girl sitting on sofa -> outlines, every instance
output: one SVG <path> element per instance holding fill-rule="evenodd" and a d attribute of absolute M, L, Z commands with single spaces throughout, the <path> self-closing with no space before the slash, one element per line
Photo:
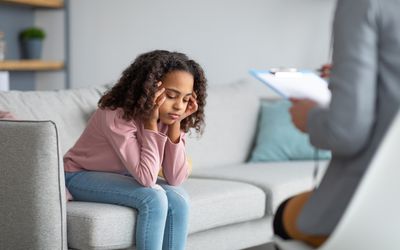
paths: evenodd
<path fill-rule="evenodd" d="M 192 128 L 201 134 L 204 123 L 204 110 L 206 94 L 206 80 L 203 70 L 197 63 L 181 53 L 158 50 L 140 55 L 125 71 L 117 83 L 100 98 L 98 105 L 99 107 L 91 117 L 85 130 L 76 143 L 64 156 L 66 185 L 75 200 L 116 204 L 134 208 L 138 211 L 136 227 L 136 249 L 185 249 L 188 227 L 188 195 L 180 185 L 188 177 L 189 171 L 188 161 L 185 152 L 185 133 Z M 159 170 L 163 173 L 164 179 L 158 179 Z"/>

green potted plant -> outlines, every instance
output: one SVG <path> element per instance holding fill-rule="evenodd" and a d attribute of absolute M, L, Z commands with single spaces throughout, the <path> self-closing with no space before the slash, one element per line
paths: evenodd
<path fill-rule="evenodd" d="M 39 59 L 41 58 L 42 48 L 42 43 L 46 35 L 46 34 L 43 29 L 36 27 L 27 27 L 29 28 L 24 29 L 20 32 L 19 37 L 21 45 L 22 57 L 24 59 Z"/>

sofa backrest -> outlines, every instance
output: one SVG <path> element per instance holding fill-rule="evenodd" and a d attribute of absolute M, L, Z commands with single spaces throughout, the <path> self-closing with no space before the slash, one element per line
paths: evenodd
<path fill-rule="evenodd" d="M 203 135 L 199 139 L 196 133 L 187 135 L 187 151 L 193 162 L 193 167 L 216 167 L 242 163 L 247 159 L 252 148 L 257 126 L 258 116 L 261 98 L 270 95 L 267 88 L 258 83 L 241 81 L 236 83 L 223 85 L 209 85 L 205 113 L 206 127 Z M 89 118 L 96 108 L 98 100 L 107 89 L 104 85 L 88 88 L 52 91 L 30 91 L 26 92 L 18 91 L 0 92 L 0 111 L 8 111 L 15 115 L 18 120 L 51 120 L 55 122 L 59 131 L 62 154 L 72 147 L 83 131 Z"/>
<path fill-rule="evenodd" d="M 200 138 L 196 138 L 195 132 L 187 136 L 187 151 L 192 160 L 194 168 L 218 167 L 233 164 L 239 164 L 246 161 L 252 149 L 257 128 L 261 98 L 269 98 L 271 94 L 266 87 L 257 82 L 251 82 L 241 81 L 236 83 L 223 85 L 209 85 L 208 92 L 207 102 L 205 110 L 205 121 L 206 125 L 204 133 Z"/>
<path fill-rule="evenodd" d="M 106 89 L 103 85 L 98 87 L 94 87 L 81 89 L 50 91 L 16 91 L 0 92 L 0 111 L 8 111 L 20 120 L 51 120 L 55 122 L 57 126 L 60 138 L 61 150 L 63 154 L 74 144 L 84 129 L 89 118 L 96 108 L 99 98 Z"/>

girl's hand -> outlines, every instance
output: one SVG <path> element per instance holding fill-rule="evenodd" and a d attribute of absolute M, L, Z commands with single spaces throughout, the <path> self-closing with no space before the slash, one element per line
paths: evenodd
<path fill-rule="evenodd" d="M 146 129 L 150 129 L 156 131 L 157 129 L 157 122 L 159 118 L 159 109 L 166 99 L 165 94 L 164 96 L 165 88 L 161 88 L 155 93 L 154 100 L 154 105 L 149 118 L 147 121 L 145 121 L 144 125 Z M 160 81 L 157 86 L 161 86 L 162 82 Z"/>
<path fill-rule="evenodd" d="M 168 132 L 168 136 L 172 142 L 177 143 L 179 142 L 179 140 L 181 132 L 180 122 L 198 110 L 198 105 L 196 100 L 197 96 L 194 92 L 189 98 L 188 104 L 185 111 L 180 117 L 181 118 L 169 126 Z"/>
<path fill-rule="evenodd" d="M 184 113 L 179 121 L 181 121 L 197 111 L 198 109 L 198 105 L 196 100 L 197 96 L 193 91 L 192 97 L 191 95 L 189 98 L 188 104 Z"/>

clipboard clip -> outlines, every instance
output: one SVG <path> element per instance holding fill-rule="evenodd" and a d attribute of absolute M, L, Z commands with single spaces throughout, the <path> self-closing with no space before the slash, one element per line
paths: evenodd
<path fill-rule="evenodd" d="M 301 72 L 296 68 L 284 68 L 280 67 L 282 68 L 273 68 L 269 69 L 269 71 L 272 75 L 276 76 L 291 77 L 297 77 L 301 75 Z"/>
<path fill-rule="evenodd" d="M 278 68 L 273 68 L 269 69 L 269 71 L 270 73 L 276 75 L 274 74 L 281 73 L 293 73 L 300 72 L 296 69 L 298 68 L 290 68 L 280 67 Z"/>

